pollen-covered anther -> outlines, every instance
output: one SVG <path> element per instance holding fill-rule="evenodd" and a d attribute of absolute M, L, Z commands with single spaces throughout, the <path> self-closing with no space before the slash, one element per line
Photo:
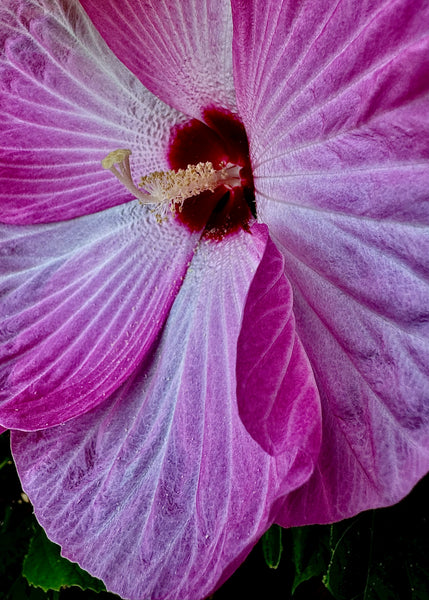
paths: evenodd
<path fill-rule="evenodd" d="M 131 174 L 129 159 L 132 151 L 125 149 L 118 149 L 108 154 L 102 161 L 102 165 L 105 169 L 109 169 L 132 194 L 144 204 L 155 204 L 161 215 L 165 214 L 165 208 L 169 207 L 174 212 L 177 208 L 180 210 L 185 200 L 206 191 L 213 191 L 222 185 L 229 189 L 241 185 L 240 171 L 241 167 L 229 163 L 216 170 L 211 162 L 201 163 L 190 165 L 185 169 L 155 172 L 143 177 L 138 188 L 134 183 Z"/>
<path fill-rule="evenodd" d="M 229 189 L 241 185 L 241 181 L 239 173 L 240 169 L 237 165 L 228 164 L 216 170 L 211 162 L 201 163 L 194 165 L 189 165 L 186 169 L 172 170 L 165 172 L 154 172 L 142 178 L 139 187 L 145 190 L 154 200 L 155 204 L 161 204 L 168 203 L 172 210 L 180 209 L 186 199 L 197 195 L 205 191 L 213 191 L 221 185 Z"/>

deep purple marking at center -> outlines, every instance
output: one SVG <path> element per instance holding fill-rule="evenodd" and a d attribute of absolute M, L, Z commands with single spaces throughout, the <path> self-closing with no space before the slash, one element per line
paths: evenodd
<path fill-rule="evenodd" d="M 171 168 L 176 170 L 180 168 L 185 169 L 188 165 L 211 161 L 215 168 L 220 168 L 221 164 L 230 162 L 242 167 L 240 174 L 243 186 L 228 190 L 225 186 L 221 186 L 213 192 L 204 192 L 185 201 L 181 210 L 176 213 L 176 219 L 191 231 L 205 230 L 205 237 L 218 240 L 241 229 L 248 231 L 254 205 L 254 188 L 247 136 L 243 124 L 235 115 L 217 108 L 211 108 L 204 111 L 203 117 L 206 124 L 194 119 L 174 129 L 171 138 L 168 157 Z"/>

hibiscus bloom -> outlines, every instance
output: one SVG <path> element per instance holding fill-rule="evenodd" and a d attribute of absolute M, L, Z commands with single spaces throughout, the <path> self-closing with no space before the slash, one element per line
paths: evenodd
<path fill-rule="evenodd" d="M 429 4 L 421 0 L 367 1 L 173 0 L 167 3 L 132 0 L 3 0 L 0 10 L 0 38 L 3 301 L 0 425 L 12 429 L 12 448 L 21 481 L 42 526 L 66 556 L 105 582 L 108 589 L 128 598 L 203 598 L 222 584 L 273 521 L 285 526 L 331 522 L 400 500 L 429 469 L 428 266 Z M 140 203 L 155 181 L 150 174 L 211 162 L 214 185 L 197 175 L 195 187 L 173 213 Z M 127 149 L 119 162 L 129 189 L 140 176 L 150 176 L 139 200 L 99 162 L 116 148 Z"/>

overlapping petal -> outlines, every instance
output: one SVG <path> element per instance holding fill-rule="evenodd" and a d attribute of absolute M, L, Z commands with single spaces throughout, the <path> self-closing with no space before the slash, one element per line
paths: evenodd
<path fill-rule="evenodd" d="M 2 257 L 1 304 L 1 384 L 0 423 L 5 427 L 30 430 L 56 425 L 86 411 L 100 403 L 121 385 L 149 351 L 164 323 L 192 256 L 197 237 L 173 223 L 158 224 L 154 215 L 135 201 L 100 213 L 61 223 L 29 226 L 3 226 L 0 245 Z"/>
<path fill-rule="evenodd" d="M 233 2 L 235 57 L 238 107 L 249 132 L 260 219 L 267 223 L 286 260 L 285 271 L 293 286 L 297 329 L 312 364 L 321 395 L 323 416 L 323 444 L 317 469 L 308 484 L 290 497 L 279 520 L 285 525 L 338 520 L 365 509 L 399 501 L 428 469 L 429 391 L 429 253 L 428 222 L 429 156 L 427 142 L 429 131 L 429 4 L 405 0 L 356 3 L 329 0 L 315 4 L 310 2 L 273 4 L 265 22 L 263 2 L 251 2 L 247 13 L 239 10 L 240 2 Z M 244 51 L 252 39 L 254 56 Z"/>
<path fill-rule="evenodd" d="M 263 256 L 251 284 L 247 298 L 237 349 L 237 399 L 240 415 L 249 432 L 268 453 L 275 454 L 285 452 L 291 454 L 296 446 L 306 446 L 309 460 L 317 460 L 321 439 L 321 425 L 319 396 L 312 369 L 297 333 L 292 308 L 292 290 L 284 274 L 284 259 L 272 241 L 268 238 Z M 258 225 L 263 229 L 267 227 Z"/>
<path fill-rule="evenodd" d="M 367 508 L 391 504 L 402 498 L 427 471 L 429 463 L 428 435 L 429 427 L 428 389 L 429 385 L 429 234 L 421 228 L 392 222 L 381 222 L 338 215 L 322 215 L 318 212 L 292 206 L 282 209 L 281 219 L 287 226 L 272 228 L 274 235 L 279 235 L 285 245 L 286 270 L 294 284 L 295 310 L 298 330 L 310 358 L 322 398 L 324 433 L 319 465 L 315 479 L 285 513 L 284 524 L 338 520 Z"/>
<path fill-rule="evenodd" d="M 231 9 L 229 0 L 174 0 L 167 2 L 152 0 L 143 3 L 138 0 L 106 0 L 101 3 L 97 0 L 82 0 L 82 4 L 103 37 L 118 57 L 140 80 L 143 84 L 167 104 L 190 116 L 202 118 L 202 108 L 214 105 L 235 111 L 235 95 L 232 73 L 232 32 Z"/>
<path fill-rule="evenodd" d="M 167 151 L 172 126 L 184 120 L 181 116 L 150 93 L 118 60 L 106 45 L 77 1 L 4 0 L 0 7 L 0 221 L 17 224 L 57 221 L 95 212 L 126 201 L 131 197 L 112 176 L 101 168 L 100 161 L 113 149 L 125 147 L 133 150 L 132 162 L 136 176 L 156 170 L 168 168 Z"/>
<path fill-rule="evenodd" d="M 232 573 L 272 520 L 271 507 L 276 497 L 293 489 L 311 475 L 311 465 L 300 459 L 301 447 L 274 460 L 249 435 L 239 417 L 235 397 L 236 384 L 235 369 L 237 340 L 247 291 L 264 249 L 264 242 L 256 232 L 252 235 L 243 232 L 221 243 L 203 242 L 199 247 L 170 313 L 159 343 L 147 360 L 114 395 L 98 408 L 59 427 L 28 434 L 13 432 L 13 451 L 23 486 L 35 506 L 36 516 L 54 541 L 64 545 L 64 554 L 104 580 L 108 588 L 126 597 L 138 599 L 203 598 Z"/>

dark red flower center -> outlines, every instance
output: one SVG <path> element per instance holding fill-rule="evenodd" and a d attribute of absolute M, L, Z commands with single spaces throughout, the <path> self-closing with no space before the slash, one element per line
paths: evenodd
<path fill-rule="evenodd" d="M 176 212 L 176 219 L 191 231 L 204 230 L 204 236 L 217 241 L 241 229 L 249 231 L 249 221 L 255 214 L 255 201 L 253 179 L 249 156 L 248 142 L 244 126 L 236 116 L 226 111 L 214 108 L 205 109 L 203 116 L 205 123 L 195 119 L 174 129 L 171 138 L 168 157 L 171 168 L 175 170 L 185 169 L 188 165 L 211 162 L 216 170 L 227 164 L 231 163 L 240 167 L 241 185 L 229 189 L 222 184 L 213 192 L 205 191 L 186 200 L 180 210 Z"/>

